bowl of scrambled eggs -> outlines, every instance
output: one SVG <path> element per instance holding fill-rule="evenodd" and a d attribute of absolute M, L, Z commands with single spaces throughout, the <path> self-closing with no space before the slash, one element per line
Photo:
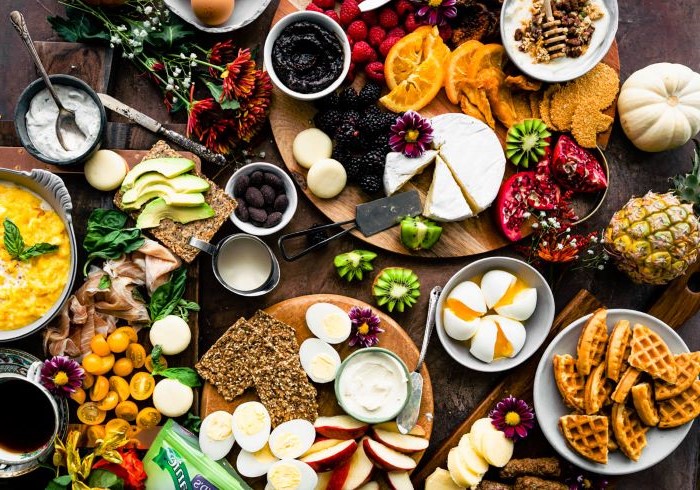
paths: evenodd
<path fill-rule="evenodd" d="M 0 342 L 14 340 L 28 335 L 44 327 L 58 314 L 71 293 L 77 269 L 77 246 L 71 218 L 72 204 L 67 188 L 59 177 L 45 170 L 37 169 L 27 172 L 0 169 L 0 319 Z"/>

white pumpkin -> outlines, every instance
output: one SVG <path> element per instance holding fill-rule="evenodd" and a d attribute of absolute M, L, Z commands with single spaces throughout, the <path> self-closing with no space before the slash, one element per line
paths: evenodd
<path fill-rule="evenodd" d="M 657 152 L 672 149 L 683 145 L 700 131 L 700 75 L 684 65 L 668 63 L 655 63 L 635 72 L 626 80 L 621 89 L 618 100 L 618 109 L 623 130 L 627 136 L 637 148 L 650 152 Z"/>

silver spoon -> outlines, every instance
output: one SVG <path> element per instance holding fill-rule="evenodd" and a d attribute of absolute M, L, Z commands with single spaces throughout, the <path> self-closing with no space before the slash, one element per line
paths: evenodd
<path fill-rule="evenodd" d="M 426 355 L 429 343 L 435 324 L 435 313 L 437 302 L 442 291 L 441 286 L 437 286 L 432 289 L 430 294 L 427 318 L 423 341 L 417 364 L 415 370 L 410 374 L 411 386 L 411 393 L 405 406 L 399 414 L 397 418 L 397 425 L 401 434 L 407 434 L 415 425 L 419 416 L 423 387 L 423 379 L 420 371 Z"/>
<path fill-rule="evenodd" d="M 17 11 L 10 12 L 10 19 L 12 24 L 16 29 L 28 50 L 59 111 L 56 123 L 56 133 L 60 144 L 67 151 L 76 150 L 86 140 L 86 136 L 76 123 L 74 111 L 64 107 L 59 98 L 39 57 L 28 31 L 26 23 L 22 14 Z"/>

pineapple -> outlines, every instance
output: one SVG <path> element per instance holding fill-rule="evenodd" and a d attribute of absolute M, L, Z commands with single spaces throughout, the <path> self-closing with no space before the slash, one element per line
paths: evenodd
<path fill-rule="evenodd" d="M 618 268 L 628 274 L 633 281 L 644 284 L 663 285 L 684 274 L 689 266 L 697 260 L 700 246 L 700 221 L 697 213 L 700 207 L 700 144 L 695 140 L 696 146 L 692 173 L 673 178 L 674 190 L 664 194 L 649 192 L 644 196 L 630 199 L 625 206 L 614 214 L 605 232 L 606 249 L 616 260 Z"/>

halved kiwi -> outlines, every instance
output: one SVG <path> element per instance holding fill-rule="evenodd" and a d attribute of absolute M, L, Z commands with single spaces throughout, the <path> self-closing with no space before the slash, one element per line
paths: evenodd
<path fill-rule="evenodd" d="M 349 252 L 338 255 L 334 258 L 334 265 L 339 276 L 345 279 L 349 282 L 354 279 L 363 280 L 363 271 L 369 271 L 374 270 L 370 262 L 378 256 L 374 252 L 363 250 L 354 250 Z"/>
<path fill-rule="evenodd" d="M 372 293 L 379 306 L 385 306 L 390 313 L 395 309 L 399 312 L 403 312 L 405 308 L 410 308 L 416 303 L 417 299 L 420 295 L 420 282 L 418 276 L 410 269 L 395 267 L 382 269 L 374 281 Z"/>
<path fill-rule="evenodd" d="M 521 122 L 511 126 L 507 134 L 506 141 L 506 155 L 514 165 L 528 168 L 531 163 L 536 164 L 545 153 L 545 148 L 549 146 L 549 139 L 551 135 L 545 123 L 539 119 L 526 119 Z"/>

